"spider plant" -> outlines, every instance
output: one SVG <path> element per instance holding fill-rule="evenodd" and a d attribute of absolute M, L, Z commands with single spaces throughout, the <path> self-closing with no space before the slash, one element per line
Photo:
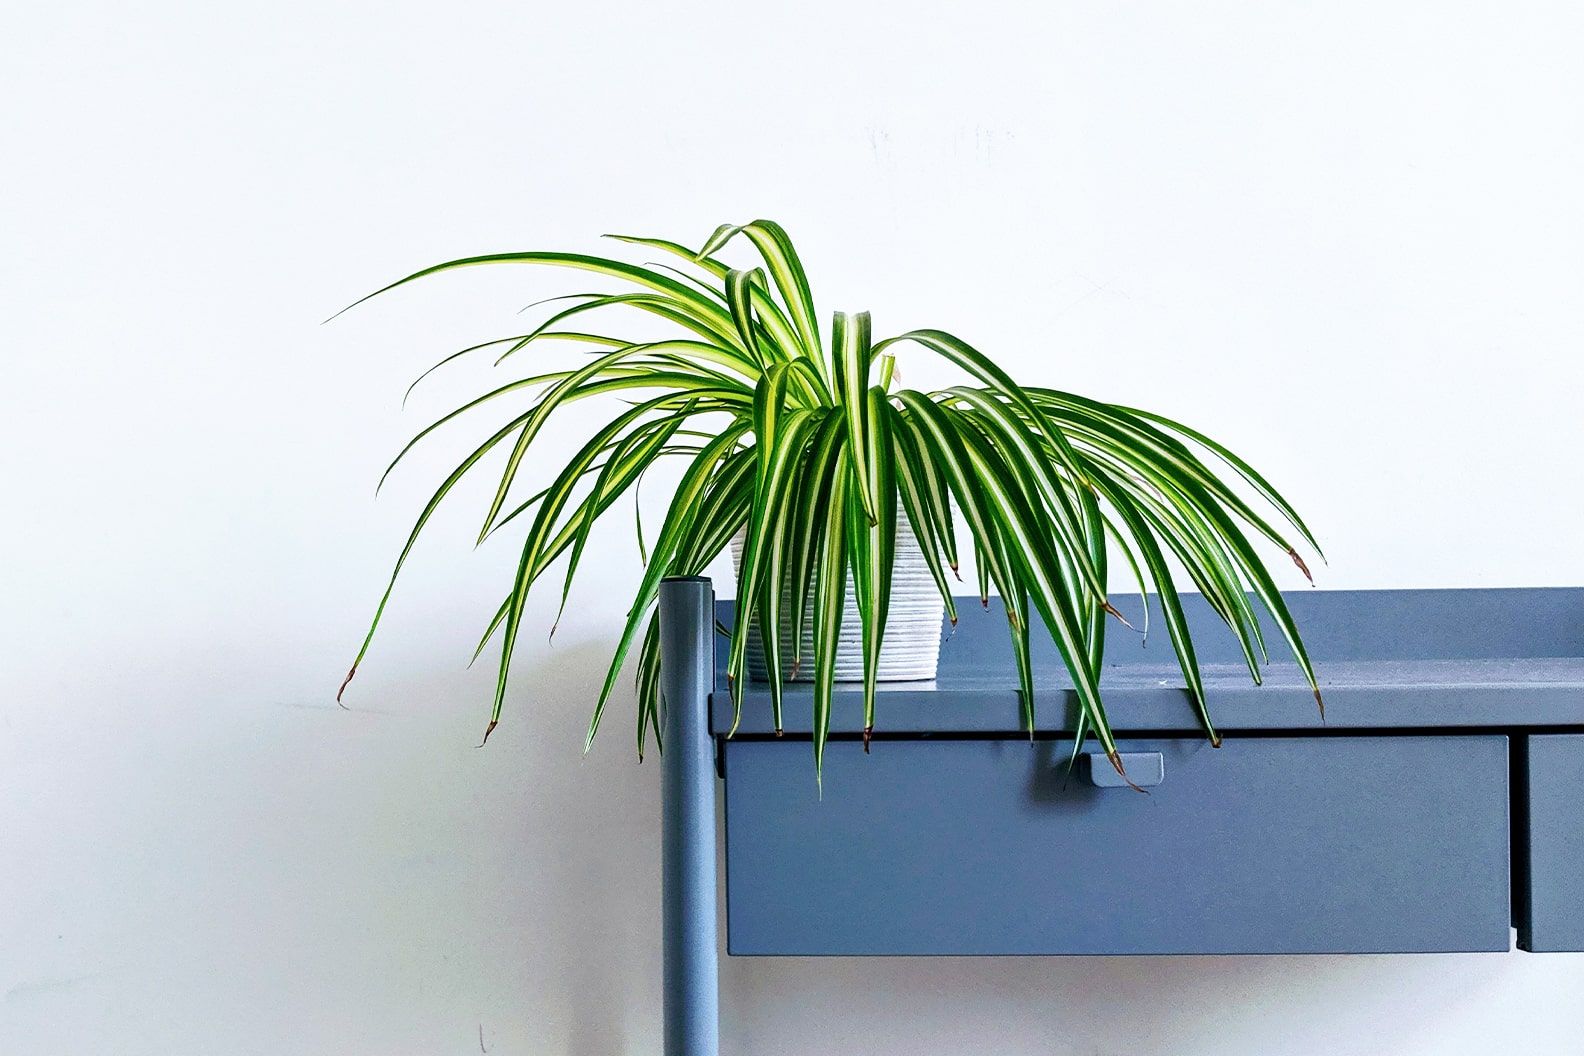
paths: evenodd
<path fill-rule="evenodd" d="M 898 510 L 920 542 L 953 624 L 957 618 L 949 579 L 958 569 L 960 524 L 972 549 L 982 601 L 993 586 L 1003 599 L 1021 690 L 1021 722 L 1032 734 L 1036 719 L 1029 644 L 1036 622 L 1053 638 L 1077 691 L 1077 742 L 1092 734 L 1121 770 L 1099 683 L 1107 619 L 1119 615 L 1107 600 L 1107 555 L 1121 555 L 1141 591 L 1155 592 L 1190 697 L 1209 739 L 1218 743 L 1173 573 L 1184 573 L 1236 636 L 1256 683 L 1266 646 L 1251 590 L 1315 686 L 1299 632 L 1250 536 L 1263 537 L 1309 573 L 1296 549 L 1272 523 L 1271 510 L 1316 553 L 1315 540 L 1291 506 L 1247 463 L 1213 439 L 1159 415 L 1053 389 L 1021 386 L 985 355 L 949 332 L 923 328 L 876 341 L 868 313 L 837 313 L 822 333 L 804 266 L 782 226 L 763 220 L 719 227 L 698 250 L 661 238 L 609 236 L 673 262 L 639 265 L 608 257 L 562 252 L 515 252 L 456 259 L 415 272 L 368 297 L 428 276 L 474 265 L 545 265 L 620 280 L 619 291 L 572 293 L 537 327 L 455 352 L 430 370 L 486 350 L 509 368 L 547 347 L 584 352 L 561 369 L 519 375 L 442 416 L 401 450 L 391 468 L 433 431 L 488 406 L 506 406 L 493 431 L 444 479 L 417 517 L 346 681 L 356 674 L 415 541 L 456 484 L 499 448 L 504 460 L 478 539 L 512 526 L 524 529 L 516 572 L 474 655 L 499 636 L 499 666 L 486 739 L 500 719 L 528 592 L 566 555 L 559 600 L 564 609 L 594 523 L 658 461 L 679 459 L 681 479 L 651 545 L 636 526 L 645 567 L 587 729 L 591 744 L 624 664 L 636 648 L 639 757 L 650 729 L 659 741 L 656 598 L 663 577 L 699 574 L 745 529 L 727 668 L 734 711 L 740 715 L 749 634 L 761 635 L 776 728 L 782 717 L 782 642 L 801 643 L 804 619 L 813 619 L 813 663 L 813 755 L 818 774 L 830 725 L 836 645 L 844 619 L 861 620 L 865 743 L 876 722 L 875 671 L 885 632 Z M 543 490 L 521 497 L 520 471 L 549 417 L 576 401 L 617 394 L 600 426 Z M 973 382 L 931 392 L 898 387 L 893 358 L 907 346 L 943 357 Z M 661 320 L 671 336 L 641 341 L 589 328 L 587 321 L 624 312 Z M 741 236 L 757 254 L 757 267 L 734 268 L 716 255 Z M 858 613 L 844 611 L 849 573 Z M 1263 511 L 1240 495 L 1252 491 Z"/>

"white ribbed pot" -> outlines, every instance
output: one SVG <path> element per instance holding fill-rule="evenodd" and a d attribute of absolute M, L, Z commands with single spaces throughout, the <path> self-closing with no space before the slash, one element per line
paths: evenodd
<path fill-rule="evenodd" d="M 936 677 L 945 607 L 915 535 L 904 518 L 898 518 L 890 601 L 886 628 L 877 670 L 879 682 L 929 680 Z M 850 571 L 835 668 L 836 681 L 863 681 L 862 628 Z M 781 617 L 781 646 L 783 677 L 790 681 L 808 682 L 813 680 L 813 596 L 806 599 L 800 667 L 794 677 L 791 666 L 793 651 L 790 629 L 791 598 L 784 592 Z M 767 681 L 768 673 L 759 634 L 751 634 L 747 650 L 747 666 L 752 681 Z M 747 530 L 732 538 L 734 569 L 740 574 L 742 552 Z"/>

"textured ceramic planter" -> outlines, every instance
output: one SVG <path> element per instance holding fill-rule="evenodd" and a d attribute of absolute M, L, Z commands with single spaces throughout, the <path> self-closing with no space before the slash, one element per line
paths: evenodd
<path fill-rule="evenodd" d="M 898 523 L 889 611 L 877 675 L 880 682 L 930 680 L 936 676 L 945 607 L 916 538 L 903 518 Z M 850 574 L 834 679 L 838 681 L 859 681 L 863 680 L 862 629 Z M 813 654 L 813 597 L 807 600 L 801 655 L 803 659 L 795 678 L 791 670 L 790 599 L 783 597 L 781 647 L 784 677 L 791 681 L 812 682 Z M 766 681 L 768 673 L 758 634 L 751 636 L 746 657 L 751 680 Z M 739 570 L 744 537 L 741 533 L 732 540 L 734 567 Z"/>

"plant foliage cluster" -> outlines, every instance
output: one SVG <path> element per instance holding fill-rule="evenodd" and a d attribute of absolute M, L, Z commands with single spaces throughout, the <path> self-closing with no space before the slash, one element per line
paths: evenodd
<path fill-rule="evenodd" d="M 522 251 L 459 259 L 424 269 L 376 293 L 437 273 L 475 265 L 537 264 L 589 272 L 623 282 L 618 292 L 575 293 L 537 327 L 454 353 L 435 367 L 475 353 L 495 352 L 497 365 L 516 365 L 529 350 L 552 345 L 584 352 L 565 369 L 519 376 L 455 409 L 419 433 L 390 467 L 433 431 L 487 406 L 506 406 L 494 429 L 441 483 L 413 526 L 347 681 L 364 655 L 419 533 L 459 481 L 499 450 L 504 463 L 478 538 L 515 526 L 523 536 L 516 573 L 478 648 L 499 638 L 499 665 L 488 735 L 500 719 L 528 592 L 565 555 L 560 591 L 563 610 L 594 524 L 660 460 L 679 458 L 682 476 L 653 542 L 636 526 L 646 565 L 587 730 L 592 742 L 622 668 L 636 651 L 638 749 L 660 731 L 655 603 L 663 577 L 700 574 L 740 531 L 746 531 L 727 666 L 734 704 L 740 711 L 749 634 L 763 639 L 776 726 L 781 727 L 783 660 L 813 664 L 813 753 L 818 772 L 830 725 L 836 647 L 844 619 L 862 621 L 865 735 L 875 724 L 875 673 L 886 624 L 898 517 L 916 534 L 952 620 L 960 538 L 972 548 L 981 598 L 993 587 L 1004 600 L 1028 731 L 1036 724 L 1030 643 L 1036 624 L 1056 642 L 1079 700 L 1077 741 L 1093 734 L 1121 770 L 1099 686 L 1107 620 L 1119 615 L 1107 600 L 1107 558 L 1121 556 L 1142 591 L 1155 593 L 1188 691 L 1208 737 L 1218 743 L 1174 575 L 1184 575 L 1233 631 L 1256 683 L 1266 654 L 1261 607 L 1315 685 L 1299 632 L 1253 540 L 1262 537 L 1308 570 L 1269 512 L 1318 553 L 1314 538 L 1287 501 L 1241 457 L 1194 429 L 1155 414 L 1054 389 L 1019 385 L 983 353 L 948 332 L 923 328 L 877 341 L 868 313 L 837 313 L 822 331 L 804 266 L 782 226 L 763 220 L 719 227 L 698 251 L 665 239 L 611 236 L 674 262 L 640 265 L 598 255 Z M 614 395 L 613 412 L 543 490 L 519 498 L 518 476 L 550 416 L 579 400 Z M 908 345 L 954 363 L 972 383 L 928 392 L 896 386 L 894 355 Z M 630 340 L 591 322 L 626 311 L 664 321 L 674 334 L 659 340 Z M 758 267 L 730 268 L 716 254 L 740 237 L 757 251 Z M 782 642 L 801 643 L 804 620 L 812 619 L 813 657 L 784 658 Z M 856 615 L 843 610 L 849 576 L 858 602 Z"/>

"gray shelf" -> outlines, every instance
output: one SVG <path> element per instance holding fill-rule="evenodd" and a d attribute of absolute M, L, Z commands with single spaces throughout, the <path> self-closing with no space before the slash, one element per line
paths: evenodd
<path fill-rule="evenodd" d="M 1184 598 L 1199 651 L 1212 718 L 1223 731 L 1556 727 L 1584 725 L 1584 588 L 1307 592 L 1291 595 L 1290 604 L 1306 638 L 1326 702 L 1324 721 L 1296 664 L 1279 660 L 1285 647 L 1271 631 L 1266 634 L 1274 662 L 1263 668 L 1263 685 L 1253 685 L 1228 632 L 1198 596 Z M 999 734 L 1019 731 L 1020 698 L 998 601 L 987 614 L 976 599 L 961 599 L 959 627 L 944 632 L 939 676 L 933 682 L 891 683 L 878 687 L 876 734 Z M 1109 717 L 1116 729 L 1190 733 L 1200 729 L 1160 623 L 1146 642 L 1118 624 L 1110 633 L 1102 688 Z M 1048 641 L 1035 641 L 1037 727 L 1054 735 L 1069 727 L 1076 700 L 1059 657 Z M 768 691 L 761 683 L 746 689 L 738 736 L 773 734 Z M 839 735 L 862 731 L 860 686 L 843 682 L 833 697 L 832 731 Z M 783 733 L 793 736 L 809 734 L 812 704 L 809 686 L 795 683 L 785 687 Z M 719 671 L 712 699 L 712 729 L 719 735 L 731 728 L 731 704 Z M 1116 602 L 1133 619 L 1143 608 L 1133 595 Z M 729 626 L 733 604 L 722 602 L 716 613 Z"/>

